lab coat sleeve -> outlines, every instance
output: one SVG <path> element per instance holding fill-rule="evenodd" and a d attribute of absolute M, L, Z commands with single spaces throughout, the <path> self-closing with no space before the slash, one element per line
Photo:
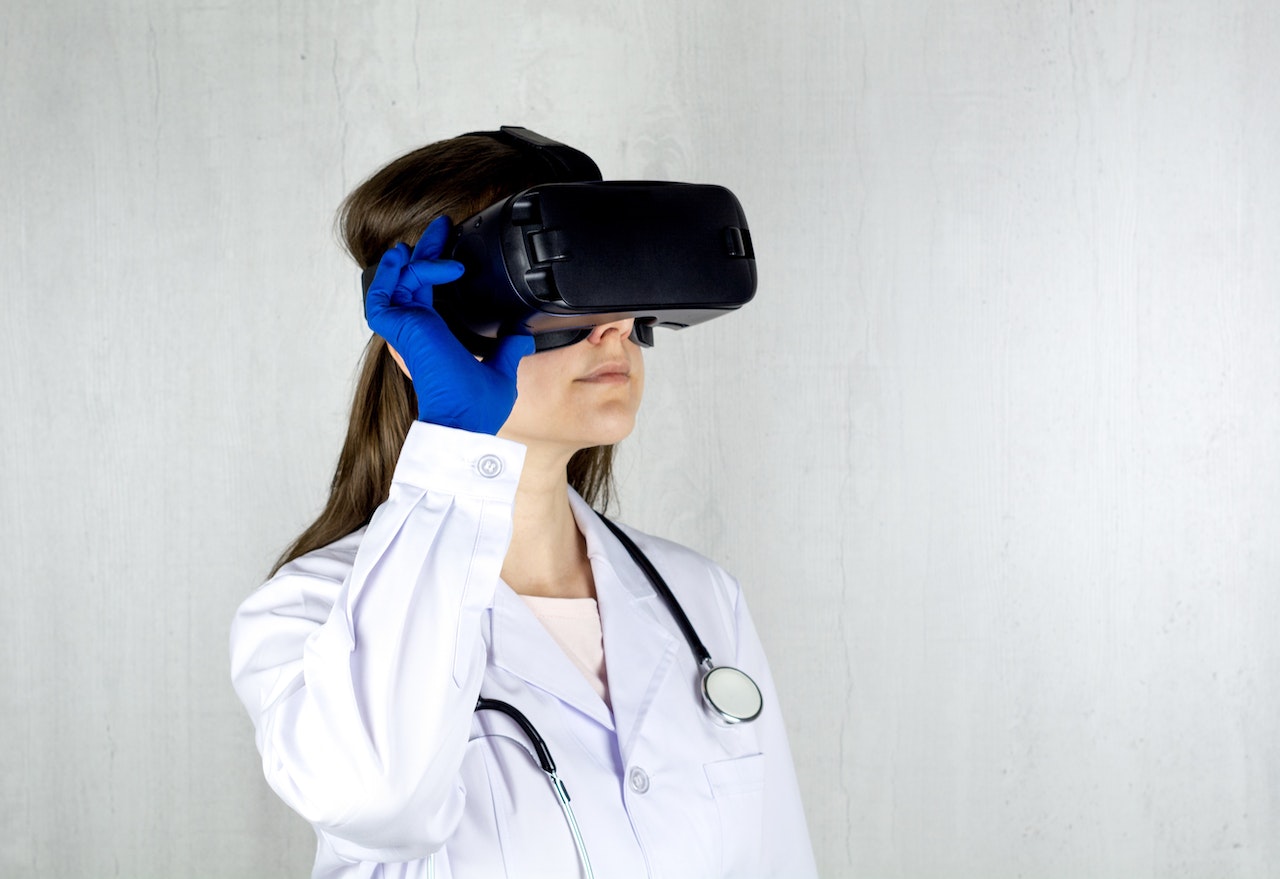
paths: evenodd
<path fill-rule="evenodd" d="M 232 674 L 235 690 L 253 718 L 266 779 L 281 798 L 325 835 L 338 856 L 353 860 L 402 861 L 423 857 L 440 847 L 461 819 L 465 795 L 457 779 L 486 662 L 480 622 L 491 602 L 511 534 L 511 513 L 525 447 L 506 440 L 415 422 L 402 449 L 390 492 L 364 532 L 292 561 L 242 604 L 232 624 Z"/>
<path fill-rule="evenodd" d="M 722 572 L 736 596 L 735 617 L 738 641 L 737 667 L 751 672 L 762 692 L 764 704 L 758 720 L 761 752 L 765 755 L 765 778 L 761 876 L 783 876 L 805 879 L 818 875 L 790 747 L 776 690 L 764 649 L 739 586 L 729 575 Z"/>

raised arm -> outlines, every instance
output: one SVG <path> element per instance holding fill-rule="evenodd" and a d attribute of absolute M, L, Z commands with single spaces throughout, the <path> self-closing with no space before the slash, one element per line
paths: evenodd
<path fill-rule="evenodd" d="M 480 619 L 490 605 L 510 536 L 513 498 L 523 462 L 524 446 L 501 439 L 419 422 L 411 428 L 398 463 L 390 495 L 364 531 L 287 564 L 240 607 L 232 627 L 232 672 L 235 688 L 254 721 L 266 779 L 283 800 L 327 835 L 338 854 L 357 860 L 390 861 L 423 857 L 440 846 L 460 820 L 465 794 L 456 781 L 486 661 Z"/>

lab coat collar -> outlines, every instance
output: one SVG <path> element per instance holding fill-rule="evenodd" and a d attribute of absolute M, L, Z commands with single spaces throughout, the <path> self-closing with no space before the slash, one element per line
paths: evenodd
<path fill-rule="evenodd" d="M 605 727 L 616 730 L 624 759 L 677 655 L 678 635 L 664 622 L 670 616 L 656 592 L 624 548 L 577 493 L 569 489 L 569 501 L 578 527 L 585 538 L 596 590 L 605 647 L 605 665 L 613 714 L 516 592 L 500 582 L 494 596 L 490 648 L 492 664 L 550 694 Z M 547 656 L 546 662 L 529 662 L 529 656 Z"/>
<path fill-rule="evenodd" d="M 586 502 L 575 491 L 570 490 L 571 507 L 580 531 L 585 537 L 600 609 L 610 695 L 621 755 L 626 759 L 661 685 L 675 663 L 679 641 L 668 624 L 669 614 L 661 598 L 627 551 Z"/>
<path fill-rule="evenodd" d="M 613 729 L 613 720 L 608 707 L 519 595 L 503 582 L 499 582 L 494 598 L 490 647 L 492 663 L 527 683 L 548 693 L 604 726 Z M 540 657 L 539 661 L 529 661 L 532 656 Z"/>

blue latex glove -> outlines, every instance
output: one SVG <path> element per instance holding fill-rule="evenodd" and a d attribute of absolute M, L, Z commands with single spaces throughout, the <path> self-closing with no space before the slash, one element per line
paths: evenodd
<path fill-rule="evenodd" d="M 447 217 L 439 217 L 428 226 L 412 252 L 403 242 L 383 255 L 366 297 L 365 312 L 368 325 L 401 355 L 412 378 L 418 402 L 419 420 L 481 433 L 496 434 L 508 418 L 516 398 L 516 373 L 520 358 L 534 352 L 533 336 L 514 335 L 501 338 L 494 354 L 480 362 L 457 339 L 433 307 L 433 286 L 458 279 L 464 267 L 456 261 L 439 259 L 451 226 Z"/>

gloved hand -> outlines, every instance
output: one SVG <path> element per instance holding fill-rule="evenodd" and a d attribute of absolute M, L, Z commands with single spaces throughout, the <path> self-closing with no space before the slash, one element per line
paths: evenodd
<path fill-rule="evenodd" d="M 428 226 L 412 252 L 402 243 L 384 253 L 368 291 L 364 307 L 368 325 L 400 354 L 410 374 L 417 397 L 420 420 L 481 433 L 496 434 L 508 418 L 516 398 L 516 373 L 520 358 L 534 352 L 533 336 L 514 335 L 501 338 L 494 354 L 480 362 L 457 339 L 433 307 L 433 286 L 458 279 L 464 267 L 456 261 L 439 259 L 451 226 L 447 217 L 439 217 Z"/>

